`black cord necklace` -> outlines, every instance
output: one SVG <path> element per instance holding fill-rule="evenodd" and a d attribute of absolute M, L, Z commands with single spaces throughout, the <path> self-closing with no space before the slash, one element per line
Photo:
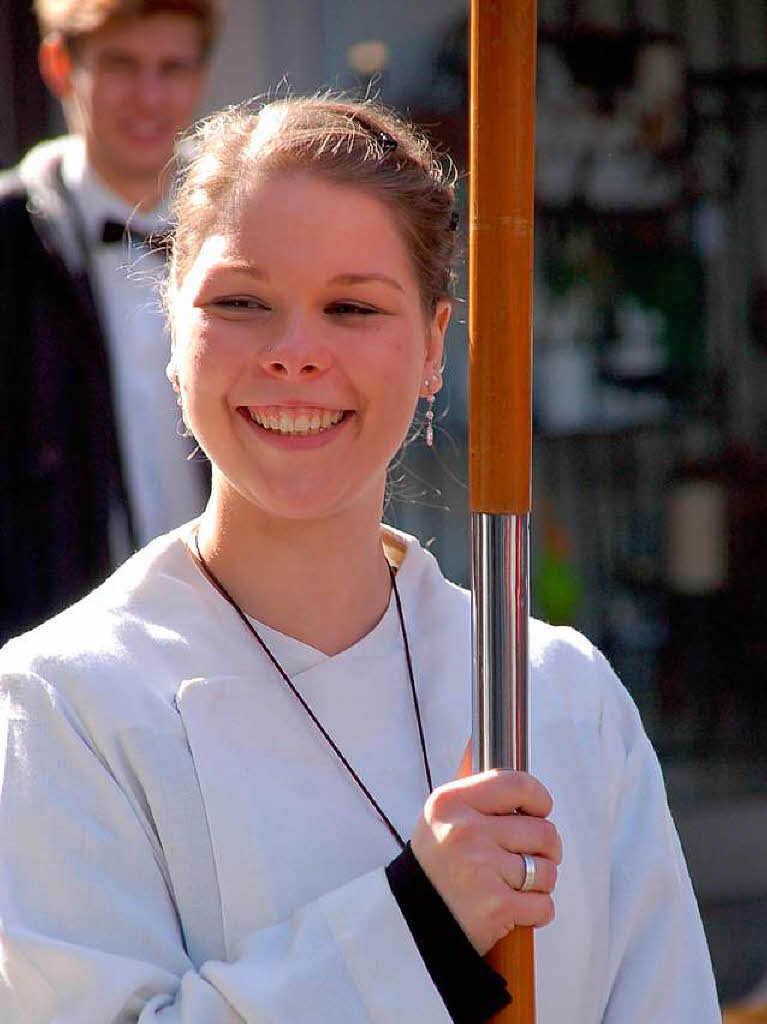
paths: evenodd
<path fill-rule="evenodd" d="M 201 553 L 199 543 L 199 531 L 195 529 L 193 557 L 208 580 L 233 609 L 260 646 L 292 693 L 331 748 L 341 763 L 385 824 L 402 850 L 406 846 L 405 841 L 377 801 L 280 664 L 250 620 L 210 568 Z M 432 793 L 433 785 L 408 639 L 394 568 L 388 563 L 392 590 L 396 603 L 418 731 L 422 752 L 428 792 Z"/>

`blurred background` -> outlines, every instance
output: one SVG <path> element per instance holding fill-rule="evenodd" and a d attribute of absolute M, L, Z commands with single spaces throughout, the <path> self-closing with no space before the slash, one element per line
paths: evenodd
<path fill-rule="evenodd" d="M 539 0 L 537 163 L 533 596 L 535 612 L 549 621 L 575 625 L 603 648 L 638 704 L 662 765 L 703 915 L 722 1001 L 742 999 L 767 977 L 767 530 L 767 0 Z M 230 0 L 205 107 L 207 111 L 262 92 L 306 92 L 326 86 L 378 94 L 425 126 L 465 172 L 467 161 L 467 3 L 462 0 Z M 448 575 L 468 583 L 468 530 L 466 472 L 466 275 L 461 267 L 447 357 L 446 386 L 436 401 L 436 449 L 414 438 L 393 470 L 387 519 L 430 543 Z M 0 9 L 0 166 L 11 166 L 34 141 L 63 131 L 60 113 L 36 74 L 37 33 L 27 0 L 7 0 Z"/>

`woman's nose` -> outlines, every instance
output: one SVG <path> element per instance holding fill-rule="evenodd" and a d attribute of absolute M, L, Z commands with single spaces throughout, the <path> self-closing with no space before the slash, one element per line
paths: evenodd
<path fill-rule="evenodd" d="M 304 375 L 316 374 L 321 368 L 318 362 L 310 360 L 302 361 L 296 360 L 281 352 L 278 357 L 271 352 L 272 346 L 267 346 L 265 356 L 266 368 L 272 373 L 279 376 Z"/>
<path fill-rule="evenodd" d="M 264 347 L 261 354 L 262 367 L 271 374 L 280 377 L 307 376 L 316 375 L 327 369 L 330 364 L 330 356 L 327 347 L 305 323 L 296 323 L 288 326 L 277 338 L 273 338 Z"/>

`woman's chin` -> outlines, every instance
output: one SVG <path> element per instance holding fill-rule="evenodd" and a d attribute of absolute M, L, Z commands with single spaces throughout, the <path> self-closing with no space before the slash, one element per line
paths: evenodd
<path fill-rule="evenodd" d="M 385 477 L 380 483 L 355 486 L 346 478 L 333 487 L 326 473 L 317 479 L 305 476 L 279 482 L 271 480 L 248 485 L 244 480 L 237 483 L 227 480 L 228 488 L 234 488 L 238 495 L 242 513 L 275 521 L 307 523 L 358 515 L 381 517 Z"/>

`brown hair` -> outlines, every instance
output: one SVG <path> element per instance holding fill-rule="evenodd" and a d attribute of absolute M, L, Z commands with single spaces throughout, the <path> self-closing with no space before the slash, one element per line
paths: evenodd
<path fill-rule="evenodd" d="M 175 14 L 192 18 L 200 24 L 203 54 L 207 55 L 212 45 L 221 20 L 223 0 L 34 0 L 34 7 L 42 37 L 58 32 L 71 47 L 80 37 L 99 30 L 116 22 L 159 14 Z"/>
<path fill-rule="evenodd" d="M 181 283 L 204 239 L 225 219 L 235 215 L 236 204 L 255 178 L 307 170 L 333 183 L 365 191 L 387 205 L 395 217 L 413 261 L 425 312 L 432 315 L 438 301 L 451 295 L 453 262 L 456 248 L 455 171 L 451 161 L 440 159 L 426 137 L 375 100 L 356 101 L 327 94 L 321 96 L 284 99 L 268 103 L 255 111 L 250 103 L 224 110 L 201 122 L 194 130 L 196 153 L 178 186 L 173 204 L 176 229 L 169 279 L 169 299 Z"/>

